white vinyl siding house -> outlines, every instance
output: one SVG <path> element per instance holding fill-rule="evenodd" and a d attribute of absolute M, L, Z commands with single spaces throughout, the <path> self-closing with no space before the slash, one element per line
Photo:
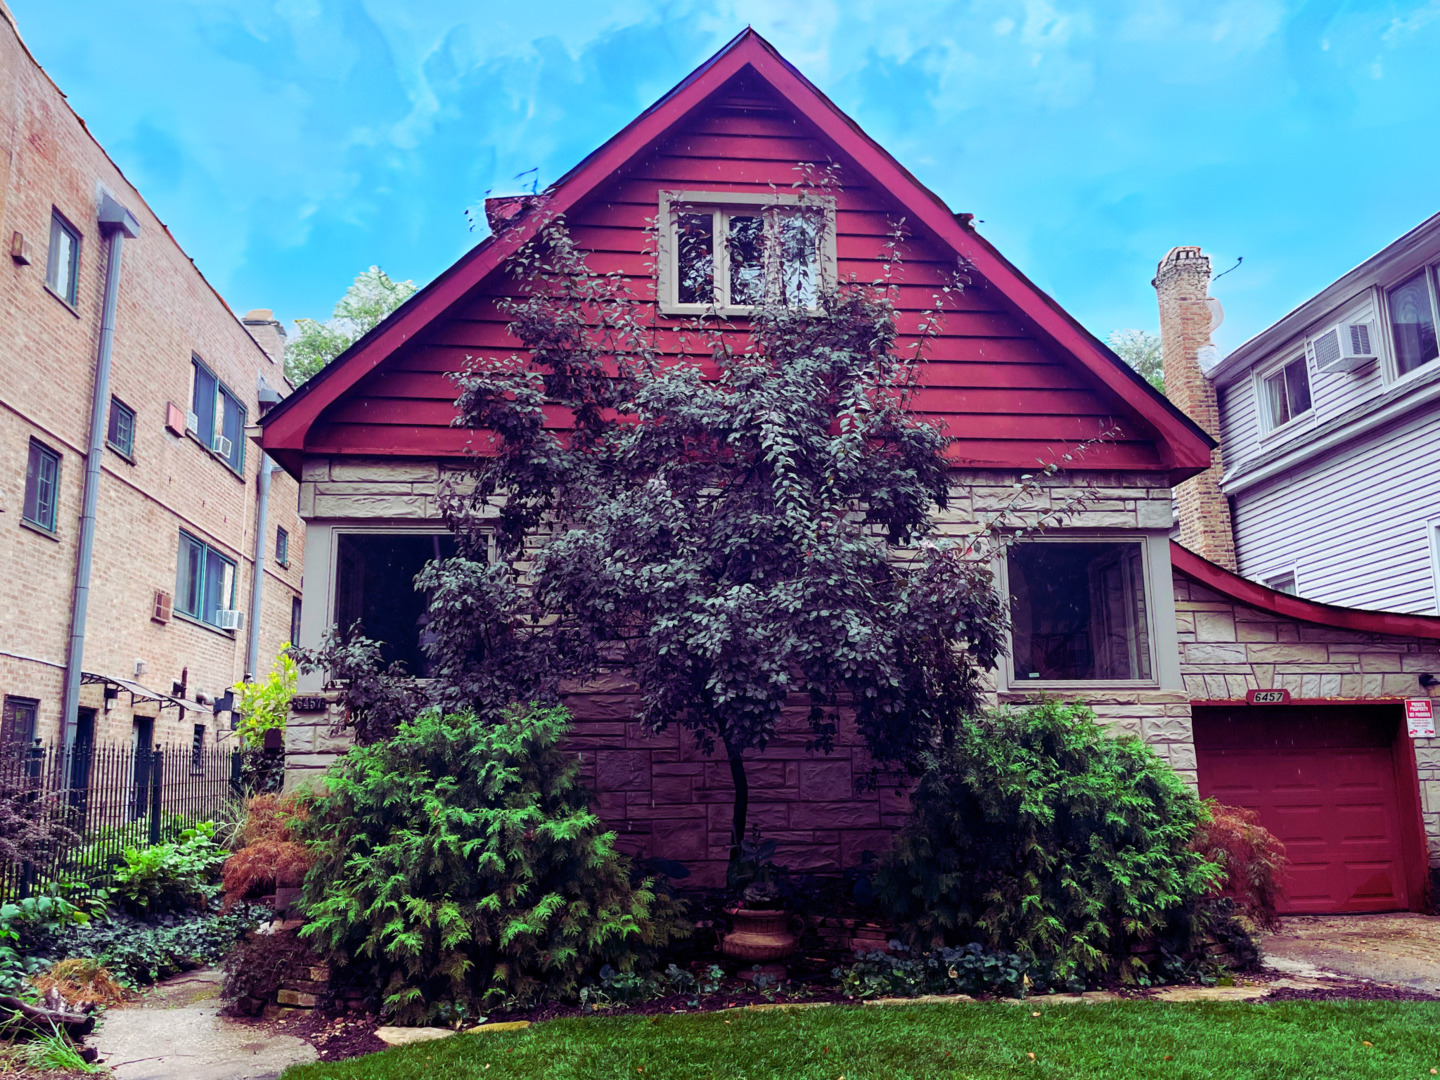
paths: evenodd
<path fill-rule="evenodd" d="M 1434 346 L 1434 326 L 1440 323 L 1440 215 L 1436 215 L 1337 281 L 1220 361 L 1206 374 L 1216 385 L 1225 473 L 1222 489 L 1231 502 L 1238 570 L 1245 576 L 1268 584 L 1292 577 L 1298 595 L 1326 603 L 1418 614 L 1440 614 L 1440 540 L 1440 359 Z"/>

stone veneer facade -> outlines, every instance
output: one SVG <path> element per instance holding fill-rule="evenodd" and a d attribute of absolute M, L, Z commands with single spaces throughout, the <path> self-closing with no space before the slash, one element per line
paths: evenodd
<path fill-rule="evenodd" d="M 940 516 L 940 532 L 955 537 L 973 529 L 975 520 L 1008 506 L 1032 518 L 1069 508 L 1064 526 L 1046 535 L 1141 538 L 1147 544 L 1157 679 L 1151 686 L 1049 686 L 1049 696 L 1087 701 L 1110 732 L 1142 738 L 1192 785 L 1199 784 L 1191 721 L 1191 700 L 1237 700 L 1250 688 L 1286 687 L 1295 697 L 1374 701 L 1414 695 L 1417 671 L 1440 670 L 1437 642 L 1334 630 L 1297 622 L 1220 597 L 1172 568 L 1169 561 L 1170 489 L 1132 475 L 1072 474 L 1046 479 L 1017 501 L 1013 475 L 955 471 L 951 504 Z M 572 739 L 599 811 L 628 851 L 676 859 L 692 867 L 694 884 L 719 884 L 727 857 L 732 796 L 728 766 L 722 757 L 707 757 L 679 728 L 648 737 L 632 719 L 634 689 L 618 678 L 577 688 L 566 697 L 577 723 Z M 805 709 L 797 703 L 773 743 L 749 760 L 750 821 L 780 844 L 779 859 L 797 869 L 835 870 L 857 864 L 865 851 L 881 851 L 906 812 L 906 795 L 893 783 L 857 793 L 856 782 L 872 764 L 854 732 L 842 732 L 830 756 L 806 751 Z M 434 462 L 318 458 L 305 462 L 300 500 L 309 525 L 302 643 L 315 644 L 329 624 L 332 538 L 336 530 L 439 527 L 435 506 L 447 466 Z M 287 736 L 287 787 L 311 784 L 348 744 L 332 713 L 293 716 Z M 1440 863 L 1440 740 L 1418 744 L 1426 828 L 1433 857 Z M 997 671 L 994 701 L 1021 705 L 1036 696 L 1032 687 L 1010 687 Z M 319 683 L 311 680 L 301 690 L 318 691 Z"/>

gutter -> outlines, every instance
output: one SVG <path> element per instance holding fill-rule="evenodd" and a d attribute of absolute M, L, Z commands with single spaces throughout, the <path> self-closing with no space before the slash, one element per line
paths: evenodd
<path fill-rule="evenodd" d="M 139 234 L 138 220 L 109 194 L 102 193 L 98 221 L 101 232 L 107 236 L 107 270 L 102 309 L 101 330 L 92 395 L 89 445 L 87 449 L 72 607 L 71 629 L 65 676 L 62 722 L 62 733 L 66 746 L 73 742 L 77 724 L 98 496 L 109 396 L 109 384 L 124 237 L 136 238 Z"/>
<path fill-rule="evenodd" d="M 244 680 L 248 682 L 257 677 L 257 666 L 259 646 L 260 620 L 264 575 L 264 564 L 268 534 L 268 508 L 273 470 L 277 467 L 268 454 L 262 451 L 258 474 L 257 511 L 253 557 L 252 586 Z"/>

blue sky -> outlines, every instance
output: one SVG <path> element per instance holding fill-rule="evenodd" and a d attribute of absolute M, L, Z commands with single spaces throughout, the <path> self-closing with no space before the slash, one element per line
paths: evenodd
<path fill-rule="evenodd" d="M 785 0 L 531 0 L 8 0 L 29 46 L 198 265 L 237 311 L 272 306 L 280 318 L 325 317 L 356 272 L 373 263 L 424 284 L 477 240 L 463 213 L 491 191 L 517 191 L 528 169 L 547 184 L 750 23 L 957 211 L 975 212 L 985 236 L 1096 333 L 1157 324 L 1149 278 L 1171 245 L 1200 243 L 1222 270 L 1244 255 L 1244 265 L 1215 285 L 1228 316 L 1217 337 L 1225 352 L 1440 207 L 1440 0 L 1387 3 L 1121 0 Z"/>

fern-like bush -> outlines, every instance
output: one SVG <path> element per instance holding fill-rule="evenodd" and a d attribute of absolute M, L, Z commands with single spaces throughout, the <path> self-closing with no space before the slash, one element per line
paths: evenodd
<path fill-rule="evenodd" d="M 513 1002 L 576 997 L 581 977 L 608 964 L 620 971 L 645 970 L 666 943 L 688 931 L 676 901 L 656 892 L 650 879 L 631 880 L 629 861 L 614 849 L 614 837 L 591 811 L 578 777 L 579 760 L 560 745 L 569 721 L 564 709 L 514 708 L 495 718 L 425 711 L 388 738 L 353 750 L 332 769 L 302 828 L 318 858 L 305 880 L 303 936 L 324 958 L 381 991 L 383 1010 L 402 1024 L 465 1015 L 503 1000 Z"/>
<path fill-rule="evenodd" d="M 300 837 L 299 827 L 307 812 L 302 800 L 294 796 L 281 797 L 273 794 L 262 794 L 249 799 L 246 819 L 236 832 L 236 848 L 225 862 L 222 879 L 226 907 L 279 886 L 290 887 L 299 885 L 313 862 L 313 856 Z"/>
<path fill-rule="evenodd" d="M 1163 939 L 1167 948 L 1186 947 L 1205 930 L 1197 915 L 1219 872 L 1190 847 L 1202 809 L 1198 798 L 1170 768 L 1137 738 L 1110 738 L 1097 727 L 1093 713 L 1084 706 L 1049 701 L 1018 711 L 1001 711 L 968 720 L 920 782 L 912 797 L 912 818 L 877 875 L 876 887 L 911 944 L 924 948 L 971 943 L 1016 954 L 1047 972 L 1053 985 L 1148 980 L 1145 964 L 1132 953 Z"/>
<path fill-rule="evenodd" d="M 1206 812 L 1197 831 L 1194 846 L 1201 856 L 1221 869 L 1224 875 L 1216 886 L 1216 893 L 1233 901 L 1237 910 L 1261 928 L 1278 929 L 1279 919 L 1276 909 L 1286 862 L 1285 848 L 1276 836 L 1259 824 L 1258 813 L 1241 807 L 1227 806 L 1207 799 Z"/>

